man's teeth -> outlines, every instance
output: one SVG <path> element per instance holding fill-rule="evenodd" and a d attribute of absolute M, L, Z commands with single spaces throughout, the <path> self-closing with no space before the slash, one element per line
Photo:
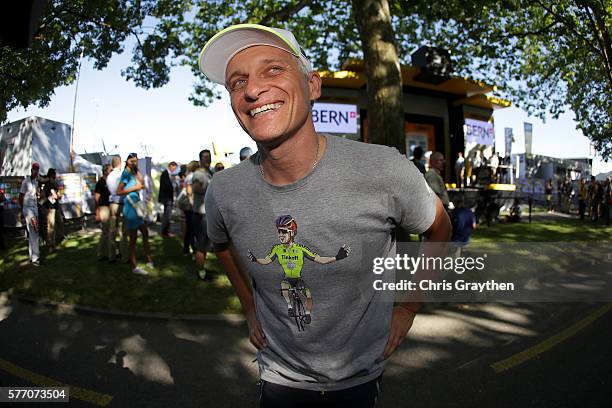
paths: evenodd
<path fill-rule="evenodd" d="M 275 110 L 279 108 L 282 104 L 283 103 L 277 103 L 275 104 L 268 104 L 254 109 L 250 111 L 250 116 L 254 116 L 260 113 L 266 112 L 270 110 Z"/>

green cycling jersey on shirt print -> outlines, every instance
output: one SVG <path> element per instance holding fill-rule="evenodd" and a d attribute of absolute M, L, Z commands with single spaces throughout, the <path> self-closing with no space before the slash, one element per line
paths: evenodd
<path fill-rule="evenodd" d="M 303 245 L 298 244 L 294 240 L 297 233 L 297 221 L 290 215 L 281 215 L 276 220 L 276 226 L 280 243 L 273 246 L 266 258 L 257 258 L 250 249 L 247 254 L 251 261 L 263 265 L 268 265 L 277 260 L 283 270 L 284 278 L 281 282 L 281 293 L 287 304 L 289 317 L 294 317 L 300 331 L 301 327 L 300 322 L 307 324 L 311 323 L 311 313 L 313 306 L 312 295 L 302 278 L 302 270 L 305 258 L 311 261 L 321 264 L 329 264 L 345 258 L 350 254 L 350 246 L 343 244 L 335 257 L 323 257 Z M 301 304 L 298 291 L 306 298 L 306 306 L 302 317 L 300 312 Z M 299 322 L 296 316 L 303 320 Z"/>

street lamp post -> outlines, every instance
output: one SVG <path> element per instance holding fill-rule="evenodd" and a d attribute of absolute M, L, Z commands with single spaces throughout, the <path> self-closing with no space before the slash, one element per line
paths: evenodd
<path fill-rule="evenodd" d="M 70 142 L 70 171 L 73 172 L 75 171 L 74 166 L 74 132 L 75 124 L 76 106 L 77 102 L 79 81 L 81 68 L 82 59 L 83 57 L 84 50 L 82 47 L 81 51 L 77 73 L 75 93 L 73 107 L 73 111 L 71 131 Z"/>

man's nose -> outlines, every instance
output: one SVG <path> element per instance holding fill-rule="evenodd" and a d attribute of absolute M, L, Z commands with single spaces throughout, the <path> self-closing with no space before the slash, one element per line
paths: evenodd
<path fill-rule="evenodd" d="M 268 88 L 267 82 L 263 78 L 258 78 L 255 76 L 249 77 L 249 79 L 245 87 L 245 95 L 246 99 L 251 100 L 257 100 L 261 94 L 265 92 Z"/>

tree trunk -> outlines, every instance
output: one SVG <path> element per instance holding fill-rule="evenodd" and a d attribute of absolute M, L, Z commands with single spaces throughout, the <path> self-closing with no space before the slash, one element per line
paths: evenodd
<path fill-rule="evenodd" d="M 400 66 L 391 19 L 388 0 L 352 0 L 354 16 L 362 44 L 367 82 L 368 116 L 368 136 L 371 143 L 382 144 L 395 147 L 401 152 L 405 154 L 404 121 L 402 102 L 402 87 Z"/>

